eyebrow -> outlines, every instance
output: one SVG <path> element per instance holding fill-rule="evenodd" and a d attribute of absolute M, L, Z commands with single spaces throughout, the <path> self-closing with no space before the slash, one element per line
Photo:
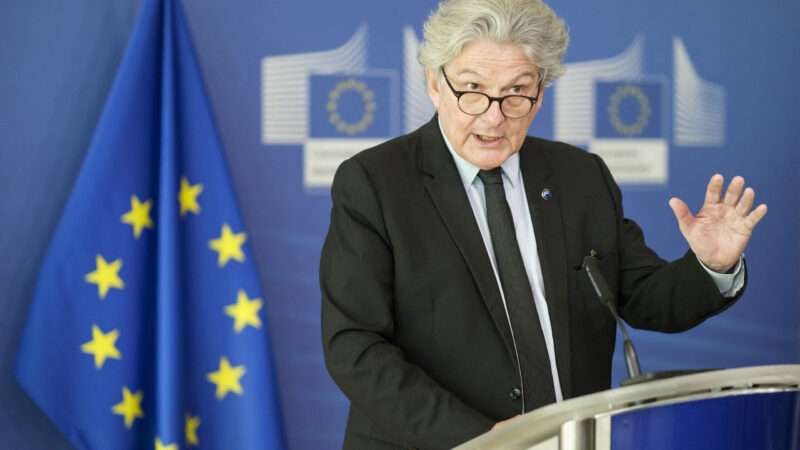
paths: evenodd
<path fill-rule="evenodd" d="M 527 71 L 520 74 L 513 78 L 507 86 L 503 87 L 503 89 L 512 86 L 516 85 L 520 78 L 527 76 L 532 78 L 533 80 L 537 79 L 539 74 L 536 72 Z M 455 76 L 470 75 L 474 75 L 480 78 L 485 78 L 481 74 L 471 69 L 464 69 L 457 72 Z"/>

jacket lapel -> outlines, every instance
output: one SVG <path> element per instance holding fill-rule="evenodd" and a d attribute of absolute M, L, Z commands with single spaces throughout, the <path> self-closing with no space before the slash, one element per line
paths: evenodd
<path fill-rule="evenodd" d="M 507 318 L 495 277 L 489 258 L 459 174 L 440 132 L 437 116 L 420 130 L 421 136 L 418 150 L 421 170 L 428 175 L 425 179 L 425 188 L 467 265 L 496 327 L 503 341 L 511 360 L 516 364 L 516 359 Z"/>
<path fill-rule="evenodd" d="M 537 148 L 534 140 L 528 138 L 520 152 L 520 162 L 527 199 L 532 216 L 544 284 L 545 296 L 548 307 L 555 345 L 556 363 L 564 398 L 569 398 L 571 394 L 570 341 L 568 291 L 568 266 L 566 258 L 566 245 L 561 207 L 561 191 L 563 187 L 556 184 L 551 165 L 543 148 Z"/>

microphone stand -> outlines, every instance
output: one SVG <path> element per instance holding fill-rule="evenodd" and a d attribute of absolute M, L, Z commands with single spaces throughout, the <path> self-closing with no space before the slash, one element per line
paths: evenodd
<path fill-rule="evenodd" d="M 624 357 L 629 378 L 621 381 L 622 386 L 632 385 L 650 381 L 701 372 L 709 371 L 714 369 L 676 370 L 642 374 L 637 353 L 623 321 L 616 311 L 615 298 L 605 279 L 599 269 L 596 252 L 592 251 L 588 256 L 584 257 L 582 267 L 585 271 L 599 301 L 606 306 L 613 316 L 623 336 Z"/>

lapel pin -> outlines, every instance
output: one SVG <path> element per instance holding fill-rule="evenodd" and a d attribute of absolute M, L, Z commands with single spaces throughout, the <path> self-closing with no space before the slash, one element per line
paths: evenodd
<path fill-rule="evenodd" d="M 548 200 L 552 198 L 553 194 L 551 190 L 548 188 L 546 188 L 541 191 L 541 196 L 544 200 Z"/>

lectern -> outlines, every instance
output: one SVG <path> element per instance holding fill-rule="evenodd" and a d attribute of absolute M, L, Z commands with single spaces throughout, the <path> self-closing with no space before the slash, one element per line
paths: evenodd
<path fill-rule="evenodd" d="M 775 365 L 704 372 L 617 388 L 549 405 L 518 417 L 506 425 L 458 446 L 456 450 L 684 450 L 691 449 L 714 450 L 800 450 L 800 365 Z"/>

